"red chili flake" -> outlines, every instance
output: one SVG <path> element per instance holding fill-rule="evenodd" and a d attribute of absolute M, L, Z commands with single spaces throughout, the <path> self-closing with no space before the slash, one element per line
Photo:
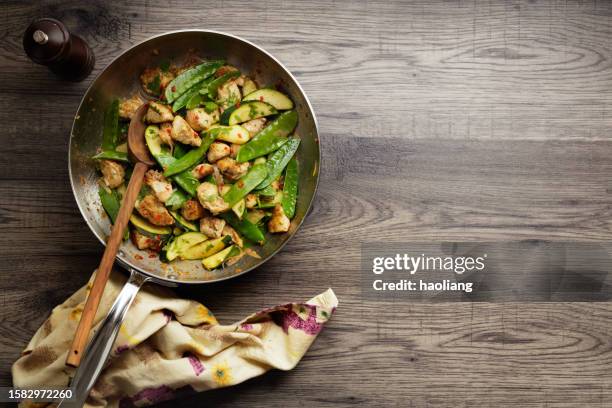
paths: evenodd
<path fill-rule="evenodd" d="M 173 91 L 171 92 L 176 92 L 176 86 L 172 86 L 171 90 Z"/>
<path fill-rule="evenodd" d="M 194 114 L 194 118 L 196 121 L 199 120 L 199 115 L 196 114 L 195 116 Z"/>
<path fill-rule="evenodd" d="M 237 182 L 238 187 L 240 188 L 244 187 L 244 181 L 241 180 Z"/>
<path fill-rule="evenodd" d="M 235 106 L 238 107 L 240 107 L 240 102 L 241 101 L 237 102 Z"/>
<path fill-rule="evenodd" d="M 259 100 L 263 102 L 264 101 L 264 97 L 262 95 L 261 97 L 260 95 Z"/>
<path fill-rule="evenodd" d="M 134 256 L 135 259 L 140 260 L 144 259 L 141 255 L 137 254 Z"/>
<path fill-rule="evenodd" d="M 158 256 L 154 253 L 150 253 L 148 257 L 151 258 L 155 258 Z"/>

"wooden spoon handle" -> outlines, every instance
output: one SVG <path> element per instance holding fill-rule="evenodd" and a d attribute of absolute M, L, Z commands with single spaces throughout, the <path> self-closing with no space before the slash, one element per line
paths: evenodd
<path fill-rule="evenodd" d="M 107 281 L 114 263 L 117 252 L 120 245 L 131 214 L 134 208 L 135 202 L 143 182 L 144 175 L 148 168 L 146 164 L 139 162 L 135 165 L 120 209 L 114 224 L 94 280 L 93 285 L 89 294 L 79 322 L 71 348 L 67 357 L 66 364 L 75 367 L 79 365 L 83 351 L 87 342 L 92 325 L 95 316 Z"/>

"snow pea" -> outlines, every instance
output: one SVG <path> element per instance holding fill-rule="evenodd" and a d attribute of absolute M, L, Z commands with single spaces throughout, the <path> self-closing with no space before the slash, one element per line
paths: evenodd
<path fill-rule="evenodd" d="M 205 78 L 196 83 L 184 93 L 178 97 L 177 97 L 172 106 L 172 111 L 176 112 L 184 107 L 188 106 L 192 98 L 196 96 L 199 96 L 199 92 L 203 85 L 205 87 L 208 82 Z M 192 108 L 187 107 L 191 110 Z"/>
<path fill-rule="evenodd" d="M 278 177 L 279 177 L 299 147 L 300 139 L 292 138 L 275 152 L 271 154 L 265 164 L 267 168 L 267 176 L 257 187 L 257 189 L 263 189 L 269 185 Z"/>
<path fill-rule="evenodd" d="M 205 94 L 207 93 L 210 98 L 214 100 L 217 96 L 218 90 L 219 87 L 229 80 L 236 77 L 240 76 L 240 72 L 236 70 L 237 71 L 232 71 L 225 74 L 213 80 L 208 84 L 206 88 L 202 88 L 200 93 Z"/>
<path fill-rule="evenodd" d="M 268 185 L 268 186 L 260 190 L 256 191 L 260 196 L 270 197 L 274 197 L 276 193 L 276 190 L 270 185 Z"/>
<path fill-rule="evenodd" d="M 199 162 L 205 154 L 215 139 L 217 133 L 211 132 L 203 132 L 203 138 L 199 147 L 191 150 L 185 154 L 179 159 L 168 165 L 164 172 L 164 176 L 168 177 L 182 172 L 186 170 Z"/>
<path fill-rule="evenodd" d="M 253 166 L 250 170 L 235 183 L 231 187 L 229 191 L 222 196 L 224 200 L 231 208 L 242 199 L 266 178 L 268 171 L 265 164 L 259 164 Z"/>
<path fill-rule="evenodd" d="M 106 150 L 108 151 L 103 151 L 93 156 L 93 159 L 99 160 L 103 159 L 116 160 L 116 161 L 129 162 L 128 156 L 127 152 L 120 152 L 113 150 Z"/>
<path fill-rule="evenodd" d="M 289 162 L 286 168 L 283 189 L 283 194 L 281 202 L 285 214 L 289 219 L 293 218 L 295 211 L 297 198 L 298 184 L 298 164 L 297 160 L 294 156 Z"/>
<path fill-rule="evenodd" d="M 100 199 L 102 206 L 108 215 L 111 221 L 111 224 L 114 224 L 121 206 L 121 196 L 117 190 L 113 189 L 109 191 L 104 186 L 100 186 L 98 191 Z M 129 239 L 129 230 L 126 228 L 123 239 Z"/>
<path fill-rule="evenodd" d="M 172 177 L 173 180 L 184 190 L 193 197 L 197 195 L 197 189 L 200 184 L 199 180 L 190 172 L 194 166 Z"/>
<path fill-rule="evenodd" d="M 182 206 L 189 198 L 183 191 L 176 189 L 172 194 L 165 203 L 165 205 L 175 211 L 181 208 Z"/>
<path fill-rule="evenodd" d="M 177 98 L 183 94 L 197 83 L 213 75 L 216 70 L 223 65 L 224 61 L 218 60 L 214 61 L 208 61 L 185 71 L 180 74 L 169 83 L 164 92 L 167 102 L 170 103 L 174 102 Z"/>
<path fill-rule="evenodd" d="M 276 119 L 257 134 L 247 143 L 241 148 L 237 156 L 237 162 L 245 162 L 253 159 L 257 157 L 263 156 L 274 151 L 286 142 L 285 138 L 291 133 L 296 126 L 298 119 L 298 115 L 296 111 L 287 111 L 279 115 Z"/>
<path fill-rule="evenodd" d="M 177 142 L 175 142 L 173 152 L 173 156 L 177 159 L 181 158 L 183 156 L 188 152 L 189 148 L 185 145 L 181 143 Z"/>
<path fill-rule="evenodd" d="M 225 220 L 229 224 L 237 231 L 247 239 L 262 245 L 265 243 L 265 235 L 263 231 L 256 225 L 245 219 L 239 219 L 233 212 L 228 212 L 221 215 L 221 218 Z"/>
<path fill-rule="evenodd" d="M 114 99 L 109 107 L 106 111 L 104 115 L 104 121 L 102 142 L 101 147 L 103 151 L 111 150 L 115 150 L 118 142 L 119 136 L 119 99 Z"/>

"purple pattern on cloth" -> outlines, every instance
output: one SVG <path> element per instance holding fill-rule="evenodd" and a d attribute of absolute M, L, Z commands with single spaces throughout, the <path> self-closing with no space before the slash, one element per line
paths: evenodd
<path fill-rule="evenodd" d="M 277 310 L 271 314 L 274 321 L 282 327 L 284 332 L 287 333 L 289 327 L 305 332 L 306 334 L 315 335 L 319 333 L 323 327 L 323 324 L 316 321 L 316 306 L 307 304 L 299 307 L 309 308 L 309 313 L 307 319 L 303 320 L 298 314 L 294 312 L 291 308 L 283 310 Z"/>
<path fill-rule="evenodd" d="M 196 376 L 199 376 L 205 369 L 203 365 L 199 359 L 195 355 L 191 354 L 187 354 L 186 356 L 189 362 L 193 369 Z"/>
<path fill-rule="evenodd" d="M 171 399 L 175 397 L 174 390 L 166 385 L 159 386 L 161 387 L 143 389 L 143 390 L 135 394 L 134 396 L 122 399 L 119 405 L 121 408 L 134 407 L 140 401 L 146 400 L 151 403 L 157 403 Z"/>
<path fill-rule="evenodd" d="M 171 321 L 174 316 L 173 312 L 167 309 L 163 309 L 163 313 L 166 318 L 168 324 Z"/>
<path fill-rule="evenodd" d="M 115 354 L 117 354 L 117 355 L 129 349 L 129 346 L 126 344 L 122 345 L 121 345 L 116 348 Z"/>
<path fill-rule="evenodd" d="M 248 331 L 253 330 L 253 325 L 248 323 L 243 323 L 242 325 L 241 323 L 241 328 L 244 330 Z"/>

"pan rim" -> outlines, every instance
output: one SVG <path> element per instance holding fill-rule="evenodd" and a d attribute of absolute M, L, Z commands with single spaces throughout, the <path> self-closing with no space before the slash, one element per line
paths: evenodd
<path fill-rule="evenodd" d="M 306 208 L 305 214 L 296 227 L 292 234 L 264 259 L 256 264 L 232 275 L 208 280 L 186 280 L 165 278 L 148 272 L 133 264 L 118 253 L 115 260 L 126 269 L 136 271 L 147 276 L 157 283 L 169 286 L 184 285 L 200 285 L 220 282 L 238 277 L 260 267 L 279 253 L 287 243 L 291 241 L 301 227 L 311 211 L 319 186 L 322 155 L 318 121 L 310 100 L 301 85 L 285 65 L 263 48 L 241 37 L 221 31 L 202 29 L 180 29 L 161 33 L 147 38 L 124 50 L 107 64 L 94 78 L 83 95 L 75 113 L 68 143 L 68 171 L 72 192 L 81 216 L 95 237 L 106 247 L 106 242 L 91 226 L 84 208 L 78 199 L 72 172 L 72 142 L 77 118 L 89 92 L 104 73 L 123 56 L 130 51 L 152 40 L 169 35 L 184 33 L 200 33 L 215 34 L 228 37 L 242 42 L 258 50 L 277 64 L 290 77 L 303 97 L 314 124 L 315 135 L 318 146 L 318 153 L 315 180 L 312 196 Z"/>

